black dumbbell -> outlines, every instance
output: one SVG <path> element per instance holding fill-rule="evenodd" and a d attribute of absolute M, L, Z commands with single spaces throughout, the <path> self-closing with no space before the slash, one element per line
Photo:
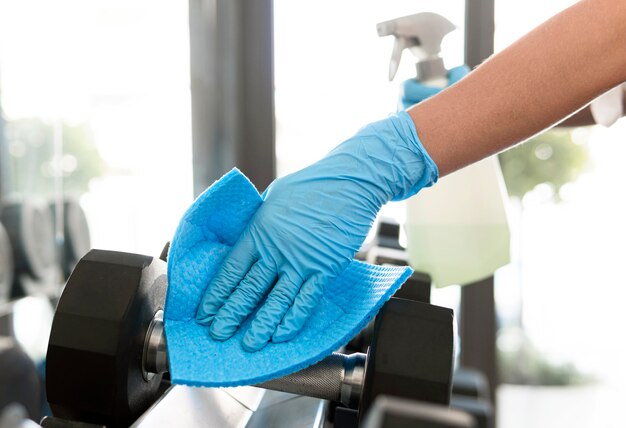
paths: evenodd
<path fill-rule="evenodd" d="M 167 283 L 166 262 L 148 256 L 99 250 L 93 250 L 80 260 L 68 281 L 56 310 L 48 348 L 46 368 L 48 400 L 55 416 L 64 419 L 105 425 L 109 427 L 128 426 L 142 414 L 163 392 L 162 381 L 168 365 L 165 337 L 163 333 L 162 311 Z M 256 385 L 260 387 L 341 402 L 364 413 L 378 395 L 384 394 L 448 405 L 450 398 L 453 357 L 453 315 L 451 310 L 408 300 L 392 299 L 383 308 L 377 318 L 373 342 L 366 354 L 334 354 L 316 364 L 297 373 Z"/>
<path fill-rule="evenodd" d="M 405 266 L 409 265 L 408 255 L 405 249 L 400 243 L 400 226 L 394 219 L 382 218 L 377 225 L 375 238 L 365 247 L 360 250 L 358 256 L 361 260 L 380 265 L 392 265 Z M 431 279 L 429 275 L 415 271 L 393 297 L 411 300 L 430 304 L 431 286 Z M 372 341 L 373 323 L 369 323 L 366 327 L 353 338 L 346 346 L 345 350 L 360 352 L 366 349 Z"/>

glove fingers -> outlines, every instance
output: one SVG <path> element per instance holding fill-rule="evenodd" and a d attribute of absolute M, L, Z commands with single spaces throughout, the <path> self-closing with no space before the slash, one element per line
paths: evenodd
<path fill-rule="evenodd" d="M 319 303 L 324 293 L 324 288 L 320 281 L 315 278 L 310 278 L 304 283 L 293 304 L 288 310 L 285 316 L 272 337 L 272 341 L 278 343 L 288 341 L 297 335 L 311 315 Z"/>
<path fill-rule="evenodd" d="M 216 314 L 213 322 L 209 330 L 210 334 L 214 339 L 222 341 L 231 337 L 237 330 L 245 319 L 254 311 L 269 289 L 276 281 L 276 275 L 274 271 L 261 260 L 258 260 L 252 267 L 248 273 L 231 295 L 226 302 Z"/>
<path fill-rule="evenodd" d="M 243 346 L 246 351 L 253 352 L 261 349 L 268 343 L 285 314 L 293 302 L 300 288 L 301 282 L 290 280 L 290 275 L 283 274 L 279 279 L 263 305 L 256 315 L 249 328 L 243 338 Z"/>
<path fill-rule="evenodd" d="M 235 245 L 220 268 L 216 275 L 208 286 L 198 308 L 196 315 L 196 322 L 207 325 L 211 323 L 215 315 L 247 273 L 252 265 L 256 261 L 255 252 L 252 241 L 240 239 Z"/>

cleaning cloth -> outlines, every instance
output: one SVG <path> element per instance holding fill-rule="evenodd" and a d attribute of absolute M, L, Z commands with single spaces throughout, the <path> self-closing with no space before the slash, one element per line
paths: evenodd
<path fill-rule="evenodd" d="M 263 201 L 256 189 L 242 173 L 235 169 L 216 182 L 199 197 L 184 215 L 173 238 L 168 258 L 168 274 L 169 282 L 164 313 L 165 332 L 167 341 L 170 374 L 173 383 L 196 386 L 219 387 L 255 384 L 295 372 L 319 361 L 346 343 L 372 319 L 381 307 L 413 272 L 409 267 L 376 266 L 353 260 L 333 283 L 327 286 L 322 299 L 309 320 L 295 339 L 282 343 L 270 343 L 259 351 L 251 353 L 244 350 L 241 344 L 243 334 L 254 314 L 247 320 L 233 337 L 223 342 L 212 340 L 206 327 L 195 322 L 196 311 L 206 288 L 243 230 Z"/>

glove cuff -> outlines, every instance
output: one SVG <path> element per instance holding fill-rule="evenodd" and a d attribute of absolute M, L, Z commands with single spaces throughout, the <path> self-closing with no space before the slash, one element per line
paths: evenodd
<path fill-rule="evenodd" d="M 392 200 L 397 201 L 405 199 L 415 194 L 422 188 L 434 184 L 438 178 L 438 168 L 421 144 L 411 117 L 405 112 L 399 112 L 383 120 L 369 124 L 363 128 L 353 137 L 345 141 L 330 152 L 327 157 L 315 164 L 315 174 L 317 178 L 321 176 L 339 178 L 347 184 L 361 187 L 356 191 L 369 193 L 373 211 L 378 211 L 382 205 Z"/>
<path fill-rule="evenodd" d="M 380 205 L 390 201 L 399 201 L 414 195 L 422 188 L 434 184 L 438 178 L 438 168 L 421 144 L 411 117 L 406 112 L 402 111 L 383 120 L 369 124 L 360 130 L 354 138 L 361 145 L 360 149 L 365 152 L 361 157 L 368 162 L 363 162 L 361 174 L 369 177 L 368 182 L 374 184 L 373 188 Z"/>
<path fill-rule="evenodd" d="M 398 154 L 398 158 L 399 162 L 398 166 L 401 170 L 398 173 L 401 179 L 399 182 L 402 186 L 396 190 L 391 200 L 398 201 L 406 199 L 416 194 L 424 187 L 429 187 L 437 182 L 439 175 L 438 167 L 432 159 L 422 144 L 419 138 L 413 121 L 407 112 L 401 111 L 396 115 L 399 137 L 412 153 L 414 158 L 407 158 Z"/>

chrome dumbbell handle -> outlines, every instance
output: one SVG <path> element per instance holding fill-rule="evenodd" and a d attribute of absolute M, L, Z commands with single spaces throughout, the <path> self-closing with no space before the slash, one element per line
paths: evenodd
<path fill-rule="evenodd" d="M 357 409 L 365 376 L 366 354 L 358 353 L 349 355 L 334 353 L 321 361 L 296 373 L 255 385 L 263 388 L 302 395 L 339 402 L 351 408 Z"/>
<path fill-rule="evenodd" d="M 142 363 L 144 380 L 150 380 L 156 374 L 168 372 L 169 371 L 167 353 L 167 346 L 164 332 L 163 317 L 163 311 L 159 310 L 155 315 L 149 326 L 144 343 L 143 359 Z"/>
<path fill-rule="evenodd" d="M 339 402 L 351 408 L 357 409 L 365 377 L 366 354 L 358 353 L 347 355 L 339 353 L 334 353 L 323 360 L 298 372 L 256 385 L 258 387 Z M 163 373 L 168 371 L 167 349 L 163 325 L 163 313 L 159 310 L 153 319 L 148 329 L 144 346 L 143 363 L 144 379 L 149 380 L 156 373 Z"/>

